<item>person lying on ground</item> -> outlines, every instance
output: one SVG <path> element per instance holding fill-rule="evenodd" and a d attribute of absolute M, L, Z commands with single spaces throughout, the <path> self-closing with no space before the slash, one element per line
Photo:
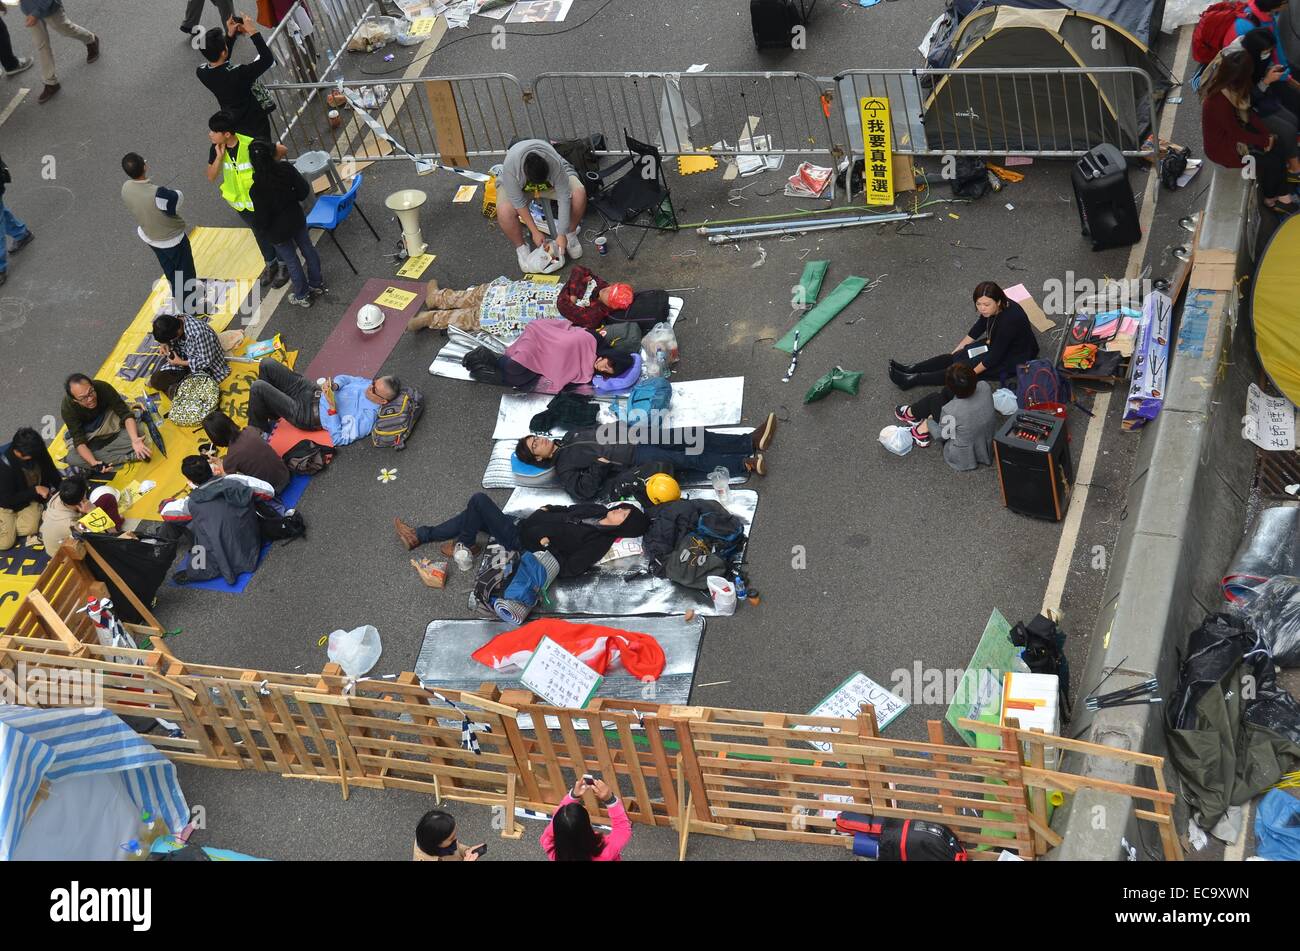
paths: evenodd
<path fill-rule="evenodd" d="M 546 270 L 557 270 L 567 256 L 577 261 L 582 255 L 582 247 L 578 238 L 578 229 L 587 207 L 587 192 L 572 167 L 549 142 L 539 139 L 528 139 L 513 144 L 506 153 L 497 185 L 497 221 L 503 233 L 515 246 L 520 269 L 526 273 L 536 270 L 529 258 L 531 254 L 522 232 L 526 225 L 536 249 L 546 248 L 554 264 Z M 556 224 L 560 233 L 550 242 L 532 218 L 529 208 L 530 201 L 535 198 L 541 201 L 556 200 L 559 210 Z"/>
<path fill-rule="evenodd" d="M 12 549 L 19 539 L 35 535 L 39 530 L 45 505 L 60 484 L 61 478 L 39 433 L 29 426 L 17 429 L 9 446 L 0 455 L 0 550 Z"/>
<path fill-rule="evenodd" d="M 632 356 L 610 349 L 598 334 L 575 326 L 562 319 L 539 319 L 528 324 L 519 338 L 507 347 L 504 354 L 498 359 L 498 369 L 504 384 L 517 389 L 528 388 L 540 393 L 557 393 L 570 386 L 590 383 L 594 375 L 617 377 L 629 371 L 634 363 Z"/>
<path fill-rule="evenodd" d="M 191 374 L 203 373 L 209 376 L 219 384 L 229 376 L 230 370 L 221 341 L 206 321 L 188 316 L 179 317 L 163 314 L 155 317 L 152 327 L 153 337 L 159 344 L 168 366 L 158 370 L 150 377 L 149 386 L 153 389 L 172 395 L 181 382 Z"/>
<path fill-rule="evenodd" d="M 98 507 L 112 521 L 112 528 L 105 533 L 117 535 L 123 525 L 114 491 L 106 486 L 98 486 L 92 493 L 86 480 L 82 476 L 73 475 L 64 479 L 48 502 L 41 525 L 42 544 L 47 553 L 53 554 L 64 541 L 73 536 L 81 519 Z"/>
<path fill-rule="evenodd" d="M 455 818 L 443 810 L 432 810 L 425 813 L 417 825 L 413 854 L 413 861 L 477 861 L 486 849 L 486 843 L 475 846 L 466 846 L 458 843 Z"/>
<path fill-rule="evenodd" d="M 289 483 L 291 475 L 281 456 L 272 449 L 259 430 L 253 427 L 240 427 L 225 413 L 218 409 L 211 412 L 202 421 L 203 429 L 213 445 L 227 450 L 220 463 L 225 474 L 246 474 L 271 484 L 277 497 Z"/>
<path fill-rule="evenodd" d="M 624 284 L 608 284 L 581 267 L 574 269 L 573 275 L 584 274 L 588 279 L 579 291 L 572 278 L 564 285 L 499 277 L 488 283 L 461 290 L 439 288 L 437 280 L 430 280 L 426 293 L 427 308 L 408 321 L 408 331 L 454 327 L 469 332 L 486 329 L 506 340 L 516 335 L 532 320 L 565 318 L 575 325 L 594 330 L 610 319 L 621 320 L 635 298 L 631 286 Z"/>
<path fill-rule="evenodd" d="M 258 500 L 270 500 L 275 495 L 272 486 L 261 480 L 243 474 L 219 475 L 203 455 L 190 455 L 181 462 L 181 471 L 190 487 L 187 495 L 164 502 L 159 511 L 163 519 L 173 530 L 172 537 L 179 537 L 186 528 L 192 533 L 194 543 L 189 568 L 173 574 L 173 580 L 180 584 L 222 577 L 228 584 L 234 584 L 240 574 L 254 570 L 258 564 L 262 542 L 255 505 Z"/>
<path fill-rule="evenodd" d="M 895 411 L 896 418 L 910 427 L 913 441 L 917 446 L 928 447 L 936 436 L 943 441 L 944 459 L 954 471 L 970 471 L 981 465 L 992 465 L 992 441 L 998 426 L 998 415 L 994 407 L 991 388 L 986 380 L 976 380 L 973 369 L 963 364 L 955 364 L 945 372 L 945 388 L 929 394 L 912 404 L 896 406 Z"/>
<path fill-rule="evenodd" d="M 649 520 L 639 507 L 631 503 L 620 503 L 609 507 L 599 504 L 582 504 L 570 506 L 546 506 L 521 519 L 507 515 L 484 493 L 475 493 L 461 513 L 438 525 L 414 528 L 398 518 L 394 518 L 396 533 L 409 550 L 431 542 L 443 541 L 442 554 L 453 559 L 461 570 L 471 570 L 476 552 L 475 542 L 480 532 L 485 532 L 499 544 L 511 551 L 550 552 L 559 564 L 559 577 L 578 577 L 599 562 L 618 538 L 641 536 L 649 526 Z"/>
<path fill-rule="evenodd" d="M 1021 306 L 1008 298 L 1002 288 L 993 281 L 979 283 L 971 295 L 979 316 L 966 335 L 949 353 L 908 365 L 889 360 L 889 378 L 904 391 L 920 385 L 943 386 L 945 371 L 955 363 L 965 363 L 971 366 L 977 378 L 991 381 L 995 384 L 1004 379 L 1014 378 L 1017 366 L 1038 356 L 1039 346 L 1028 317 Z"/>
<path fill-rule="evenodd" d="M 1290 214 L 1300 207 L 1292 194 L 1293 186 L 1287 181 L 1286 162 L 1276 134 L 1272 133 L 1251 107 L 1254 67 L 1249 54 L 1242 50 L 1224 55 L 1213 75 L 1201 85 L 1203 145 L 1206 157 L 1222 167 L 1252 171 L 1265 205 L 1279 214 Z"/>
<path fill-rule="evenodd" d="M 368 436 L 376 421 L 380 408 L 401 394 L 401 384 L 397 377 L 389 375 L 368 378 L 341 374 L 325 380 L 323 386 L 307 379 L 272 358 L 264 358 L 259 365 L 259 377 L 250 388 L 248 415 L 249 425 L 270 434 L 277 419 L 286 419 L 293 425 L 304 430 L 324 429 L 331 434 L 334 446 L 341 447 Z"/>
<path fill-rule="evenodd" d="M 147 435 L 125 400 L 111 384 L 101 380 L 94 380 L 82 373 L 72 373 L 65 381 L 65 395 L 60 408 L 60 416 L 66 428 L 65 440 L 70 451 L 75 451 L 77 458 L 69 461 L 105 473 L 118 463 L 152 458 L 152 450 L 146 441 Z"/>
<path fill-rule="evenodd" d="M 537 434 L 524 437 L 517 444 L 516 455 L 523 463 L 544 468 L 554 467 L 559 481 L 570 495 L 583 502 L 605 497 L 627 470 L 648 463 L 666 463 L 680 482 L 704 480 L 719 465 L 734 473 L 742 472 L 765 476 L 768 469 L 765 453 L 773 441 L 776 421 L 774 414 L 768 414 L 763 425 L 750 434 L 724 434 L 701 429 L 665 430 L 655 442 L 641 442 L 629 437 L 636 433 L 633 429 L 622 430 L 616 426 L 581 429 L 568 432 L 558 441 Z"/>
<path fill-rule="evenodd" d="M 549 825 L 540 838 L 540 844 L 550 861 L 618 861 L 632 834 L 632 827 L 623 805 L 617 796 L 602 779 L 594 779 L 589 783 L 586 778 L 580 778 L 560 802 Z M 611 832 L 602 836 L 593 829 L 590 818 L 581 798 L 588 791 L 593 792 L 609 813 Z"/>

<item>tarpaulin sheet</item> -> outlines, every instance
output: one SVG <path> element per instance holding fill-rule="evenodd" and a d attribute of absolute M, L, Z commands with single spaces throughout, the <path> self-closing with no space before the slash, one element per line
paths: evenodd
<path fill-rule="evenodd" d="M 519 335 L 496 335 L 482 331 L 468 333 L 449 328 L 449 341 L 439 352 L 428 371 L 435 376 L 469 381 L 473 379 L 461 363 L 463 357 L 478 346 L 485 344 L 500 352 Z M 683 298 L 669 296 L 669 323 L 674 326 L 685 303 Z"/>
<path fill-rule="evenodd" d="M 589 618 L 592 623 L 646 634 L 657 640 L 665 654 L 665 671 L 653 685 L 653 698 L 646 697 L 649 685 L 635 678 L 617 664 L 609 670 L 595 696 L 683 705 L 688 702 L 705 622 L 698 616 L 687 622 L 683 617 L 630 618 L 611 615 Z M 508 629 L 502 621 L 474 619 L 470 620 L 433 620 L 428 626 L 413 670 L 425 685 L 475 691 L 486 681 L 503 689 L 522 688 L 522 670 L 510 669 L 497 671 L 471 658 L 471 653 Z"/>
<path fill-rule="evenodd" d="M 733 426 L 741 421 L 744 390 L 744 376 L 670 383 L 672 387 L 672 403 L 659 425 L 663 428 Z M 509 439 L 516 440 L 533 432 L 530 425 L 532 418 L 546 409 L 554 394 L 509 393 L 502 396 L 498 411 L 497 423 L 491 438 L 496 440 Z M 611 399 L 597 399 L 607 407 L 601 416 L 601 423 L 615 419 L 609 406 L 616 401 Z M 558 434 L 566 431 L 558 427 L 551 432 Z"/>
<path fill-rule="evenodd" d="M 1300 575 L 1300 508 L 1293 505 L 1281 505 L 1261 510 L 1255 522 L 1242 539 L 1221 583 L 1225 597 L 1231 602 L 1240 604 L 1252 599 L 1257 589 L 1275 575 Z"/>
<path fill-rule="evenodd" d="M 682 614 L 693 609 L 698 615 L 717 616 L 707 592 L 686 588 L 651 574 L 644 554 L 600 564 L 579 578 L 555 580 L 548 592 L 551 603 L 539 602 L 538 614 L 632 616 Z M 545 505 L 570 505 L 574 503 L 562 489 L 517 488 L 504 507 L 505 513 L 517 516 L 526 515 Z M 755 490 L 734 490 L 729 491 L 728 510 L 743 521 L 747 536 L 751 533 L 759 495 Z M 683 497 L 697 499 L 718 499 L 712 489 L 684 489 Z M 470 609 L 475 608 L 470 594 Z"/>

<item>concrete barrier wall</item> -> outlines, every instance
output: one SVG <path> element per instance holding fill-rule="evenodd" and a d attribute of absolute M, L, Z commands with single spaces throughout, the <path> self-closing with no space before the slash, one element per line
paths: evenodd
<path fill-rule="evenodd" d="M 1159 754 L 1165 750 L 1161 705 L 1119 707 L 1088 716 L 1081 700 L 1113 665 L 1123 662 L 1103 688 L 1114 691 L 1157 675 L 1163 696 L 1176 683 L 1179 654 L 1188 635 L 1207 613 L 1220 609 L 1219 580 L 1241 538 L 1254 456 L 1253 447 L 1240 436 L 1246 391 L 1254 373 L 1247 333 L 1236 333 L 1237 293 L 1217 294 L 1195 286 L 1195 274 L 1188 287 L 1171 358 L 1167 397 L 1158 419 L 1145 430 L 1125 501 L 1124 516 L 1086 670 L 1077 673 L 1080 705 L 1069 731 L 1095 743 Z M 1154 827 L 1138 828 L 1128 798 L 1084 791 L 1075 797 L 1054 824 L 1066 839 L 1053 858 L 1079 860 L 1111 860 L 1128 857 L 1120 841 L 1123 836 L 1140 858 L 1159 857 Z M 1244 258 L 1243 224 L 1252 192 L 1240 175 L 1216 166 L 1197 248 L 1238 251 L 1238 274 L 1252 267 Z M 1072 771 L 1099 778 L 1149 784 L 1152 780 L 1116 763 L 1090 760 L 1071 764 Z M 1107 439 L 1136 438 L 1125 433 L 1112 433 Z"/>

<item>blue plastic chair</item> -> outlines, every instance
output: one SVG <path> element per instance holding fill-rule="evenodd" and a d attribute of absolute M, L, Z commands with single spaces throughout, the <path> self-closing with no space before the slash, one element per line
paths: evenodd
<path fill-rule="evenodd" d="M 321 195 L 306 216 L 307 227 L 324 229 L 354 273 L 358 272 L 335 237 L 335 229 L 346 220 L 354 208 L 379 242 L 379 236 L 356 202 L 356 196 L 361 186 L 363 177 L 358 171 L 353 178 L 347 192 L 342 195 Z"/>

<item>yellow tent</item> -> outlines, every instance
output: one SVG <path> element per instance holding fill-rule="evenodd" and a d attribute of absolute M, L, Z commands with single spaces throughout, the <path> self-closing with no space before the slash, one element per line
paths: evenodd
<path fill-rule="evenodd" d="M 1290 217 L 1277 228 L 1260 259 L 1253 289 L 1252 309 L 1257 351 L 1265 371 L 1280 392 L 1293 402 L 1300 404 L 1300 217 Z"/>

